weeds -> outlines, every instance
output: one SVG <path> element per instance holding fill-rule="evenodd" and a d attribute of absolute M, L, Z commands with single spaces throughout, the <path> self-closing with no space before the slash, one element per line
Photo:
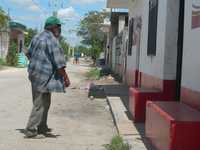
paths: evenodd
<path fill-rule="evenodd" d="M 18 62 L 17 46 L 17 45 L 15 41 L 11 41 L 11 42 L 8 53 L 6 60 L 7 64 L 10 66 L 17 66 Z"/>
<path fill-rule="evenodd" d="M 114 136 L 116 137 L 112 137 L 114 138 L 112 139 L 110 144 L 105 146 L 106 150 L 130 150 L 130 147 L 128 143 L 124 143 L 123 139 L 121 138 L 123 137 L 118 136 Z"/>
<path fill-rule="evenodd" d="M 6 63 L 4 59 L 0 58 L 0 66 L 6 65 Z"/>
<path fill-rule="evenodd" d="M 97 68 L 93 68 L 88 71 L 90 72 L 87 72 L 86 77 L 91 80 L 99 80 L 100 78 L 100 70 Z"/>

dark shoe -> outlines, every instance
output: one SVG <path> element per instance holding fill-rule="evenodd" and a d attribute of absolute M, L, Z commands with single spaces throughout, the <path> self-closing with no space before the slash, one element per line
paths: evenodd
<path fill-rule="evenodd" d="M 24 138 L 29 139 L 41 139 L 45 138 L 45 136 L 41 134 L 38 133 L 37 130 L 33 130 L 27 129 L 25 130 L 25 134 Z"/>
<path fill-rule="evenodd" d="M 52 132 L 52 129 L 50 128 L 38 128 L 38 134 L 47 134 Z"/>
<path fill-rule="evenodd" d="M 30 136 L 26 136 L 23 138 L 28 139 L 45 139 L 43 138 L 47 137 L 42 134 L 36 134 L 38 135 Z"/>

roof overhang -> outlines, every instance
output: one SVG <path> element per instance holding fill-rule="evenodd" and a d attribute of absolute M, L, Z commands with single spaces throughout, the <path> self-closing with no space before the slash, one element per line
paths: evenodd
<path fill-rule="evenodd" d="M 22 24 L 17 22 L 12 21 L 8 23 L 10 24 L 9 25 L 11 29 L 18 29 L 22 31 L 25 31 L 26 30 L 26 26 Z"/>
<path fill-rule="evenodd" d="M 108 33 L 110 29 L 110 25 L 106 24 L 102 24 L 100 30 L 101 28 L 101 31 L 105 32 L 103 33 Z"/>
<path fill-rule="evenodd" d="M 115 8 L 128 9 L 128 6 L 129 0 L 107 0 L 107 8 Z"/>
<path fill-rule="evenodd" d="M 128 12 L 112 12 L 111 14 L 111 18 L 110 19 L 112 23 L 114 23 L 118 22 L 119 18 L 119 16 L 125 16 L 126 17 L 127 16 L 128 18 Z"/>

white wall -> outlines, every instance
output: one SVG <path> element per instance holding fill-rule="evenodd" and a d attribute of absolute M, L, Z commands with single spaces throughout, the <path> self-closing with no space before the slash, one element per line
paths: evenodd
<path fill-rule="evenodd" d="M 118 30 L 118 34 L 120 34 L 123 30 L 125 26 L 125 16 L 119 16 L 119 21 Z"/>
<path fill-rule="evenodd" d="M 116 37 L 114 37 L 112 45 L 112 69 L 114 72 L 116 65 Z"/>
<path fill-rule="evenodd" d="M 158 16 L 157 37 L 157 45 L 156 56 L 147 56 L 148 29 L 149 6 L 149 0 L 136 0 L 134 3 L 130 0 L 129 9 L 130 14 L 130 18 L 138 16 L 142 16 L 142 24 L 140 54 L 140 63 L 139 70 L 144 73 L 148 74 L 161 79 L 170 80 L 174 80 L 176 76 L 176 69 L 177 49 L 177 45 L 178 25 L 178 10 L 179 12 L 178 6 L 179 8 L 178 1 L 180 0 L 159 0 Z M 133 47 L 133 51 L 132 56 L 130 56 L 128 60 L 129 66 L 129 68 L 134 67 L 133 61 L 134 63 L 136 58 L 136 53 Z"/>
<path fill-rule="evenodd" d="M 165 52 L 164 72 L 164 79 L 168 79 L 171 80 L 176 79 L 177 63 L 177 58 L 178 40 L 178 35 L 179 21 L 179 9 L 180 1 L 178 0 L 168 0 L 167 9 L 167 14 L 166 27 Z"/>
<path fill-rule="evenodd" d="M 157 45 L 156 56 L 147 56 L 147 51 L 148 33 L 148 25 L 149 19 L 148 21 L 149 13 L 149 0 L 144 0 L 144 10 L 145 10 L 143 14 L 143 23 L 142 34 L 141 39 L 142 37 L 141 43 L 140 68 L 141 72 L 151 75 L 158 78 L 163 79 L 164 63 L 164 47 L 165 43 L 166 17 L 166 9 L 167 5 L 166 0 L 160 0 L 159 2 L 159 6 L 158 11 L 159 11 L 158 15 L 157 36 Z"/>
<path fill-rule="evenodd" d="M 200 28 L 192 29 L 194 30 L 191 29 L 192 11 L 192 0 L 186 0 L 185 3 L 185 20 L 184 39 L 183 60 L 182 80 L 182 86 L 185 87 L 189 88 L 193 90 L 197 90 L 200 91 Z"/>
<path fill-rule="evenodd" d="M 143 12 L 143 0 L 139 0 L 138 2 L 138 0 L 133 3 L 132 0 L 129 0 L 129 20 L 134 17 L 141 16 L 142 16 Z M 127 70 L 133 70 L 140 69 L 137 66 L 137 48 L 138 47 L 134 46 L 132 48 L 132 55 L 127 57 Z"/>
<path fill-rule="evenodd" d="M 0 58 L 4 58 L 5 59 L 7 55 L 8 51 L 9 41 L 9 33 L 7 32 L 2 32 L 0 35 Z"/>

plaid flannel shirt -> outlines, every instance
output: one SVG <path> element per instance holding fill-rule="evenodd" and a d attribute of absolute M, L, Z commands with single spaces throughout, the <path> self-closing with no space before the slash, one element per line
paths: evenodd
<path fill-rule="evenodd" d="M 28 68 L 29 78 L 31 82 L 33 89 L 42 92 L 65 92 L 64 82 L 62 77 L 57 74 L 57 69 L 61 68 L 66 66 L 66 61 L 65 61 L 63 49 L 60 47 L 59 42 L 50 31 L 45 30 L 41 33 L 33 38 L 29 47 L 28 54 L 30 58 L 30 62 Z"/>

